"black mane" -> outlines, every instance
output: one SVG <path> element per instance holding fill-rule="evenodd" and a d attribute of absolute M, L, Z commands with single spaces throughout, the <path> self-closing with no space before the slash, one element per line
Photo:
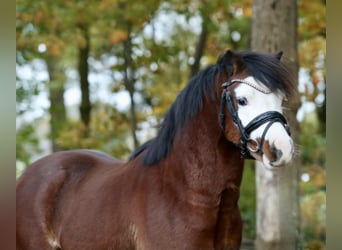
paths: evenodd
<path fill-rule="evenodd" d="M 227 66 L 219 63 L 209 66 L 200 72 L 190 80 L 186 87 L 180 93 L 171 107 L 166 114 L 156 137 L 148 141 L 135 150 L 130 157 L 131 160 L 144 151 L 145 153 L 143 160 L 143 165 L 153 165 L 166 158 L 166 157 L 171 150 L 176 133 L 187 125 L 188 121 L 196 115 L 202 108 L 204 99 L 207 94 L 215 101 L 214 80 L 216 74 L 226 70 Z M 287 95 L 291 94 L 294 87 L 294 83 L 289 73 L 282 63 L 272 54 L 264 54 L 252 52 L 239 52 L 234 54 L 241 58 L 249 74 L 266 85 L 272 92 L 279 91 Z"/>
<path fill-rule="evenodd" d="M 142 145 L 132 154 L 130 158 L 134 158 L 147 148 L 147 150 L 143 161 L 144 165 L 152 165 L 160 161 L 165 158 L 172 148 L 174 138 L 178 130 L 185 127 L 189 120 L 201 110 L 203 104 L 204 96 L 209 92 L 211 98 L 214 98 L 214 87 L 213 80 L 218 70 L 218 65 L 211 65 L 192 78 L 184 89 L 182 90 L 169 110 L 166 114 L 156 137 Z"/>
<path fill-rule="evenodd" d="M 264 84 L 268 88 L 273 92 L 279 91 L 287 96 L 289 96 L 293 94 L 295 90 L 295 82 L 293 77 L 285 66 L 275 55 L 271 54 L 266 54 L 246 51 L 246 52 L 235 53 L 240 56 L 244 63 L 250 75 Z"/>

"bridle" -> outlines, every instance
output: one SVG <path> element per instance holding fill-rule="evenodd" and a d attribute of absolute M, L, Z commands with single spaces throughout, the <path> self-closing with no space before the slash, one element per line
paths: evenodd
<path fill-rule="evenodd" d="M 269 111 L 261 114 L 256 117 L 251 121 L 244 127 L 234 106 L 229 87 L 235 83 L 246 84 L 261 92 L 265 94 L 270 94 L 271 91 L 264 89 L 253 83 L 240 79 L 234 79 L 222 84 L 223 90 L 221 98 L 220 121 L 220 125 L 224 131 L 225 125 L 225 107 L 227 106 L 232 118 L 234 123 L 236 124 L 241 134 L 239 146 L 241 151 L 241 157 L 245 159 L 255 159 L 250 153 L 263 153 L 262 149 L 266 134 L 269 129 L 273 123 L 278 122 L 283 125 L 288 134 L 291 135 L 289 127 L 285 118 L 280 112 L 274 111 Z M 256 129 L 269 121 L 262 134 L 261 138 L 259 142 L 250 138 L 250 134 Z M 256 148 L 251 148 L 248 144 L 252 142 L 256 143 Z"/>

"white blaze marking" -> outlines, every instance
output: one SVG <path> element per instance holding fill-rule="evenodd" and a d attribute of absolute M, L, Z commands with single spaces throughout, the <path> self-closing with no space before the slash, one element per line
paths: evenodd
<path fill-rule="evenodd" d="M 241 84 L 235 88 L 235 92 L 236 98 L 243 97 L 247 98 L 247 106 L 238 106 L 238 115 L 244 127 L 257 116 L 269 111 L 276 111 L 282 113 L 282 103 L 284 96 L 279 93 L 274 93 L 266 94 L 259 91 L 253 87 L 246 84 Z M 292 158 L 293 152 L 293 144 L 292 140 L 281 123 L 275 123 L 269 128 L 264 139 L 269 141 L 270 145 L 273 146 L 282 151 L 282 156 L 279 161 L 272 164 L 277 165 L 289 162 Z M 250 137 L 254 139 L 261 137 L 265 128 L 268 123 L 266 123 L 253 131 L 252 130 Z M 254 78 L 250 76 L 243 80 L 250 82 L 254 85 L 258 86 L 263 89 L 267 89 L 266 87 Z M 271 168 L 271 162 L 264 154 L 262 158 L 263 163 Z"/>

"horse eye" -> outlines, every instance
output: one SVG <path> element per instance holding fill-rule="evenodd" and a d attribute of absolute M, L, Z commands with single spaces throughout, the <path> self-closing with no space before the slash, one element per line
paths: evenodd
<path fill-rule="evenodd" d="M 237 100 L 239 105 L 242 106 L 248 105 L 247 104 L 247 99 L 244 97 L 239 97 L 241 98 L 237 98 L 239 99 Z"/>

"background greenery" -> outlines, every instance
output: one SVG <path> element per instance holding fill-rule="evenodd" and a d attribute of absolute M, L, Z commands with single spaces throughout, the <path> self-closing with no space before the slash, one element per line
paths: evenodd
<path fill-rule="evenodd" d="M 251 0 L 201 1 L 121 0 L 37 1 L 17 0 L 16 11 L 16 33 L 17 43 L 16 62 L 17 79 L 16 83 L 17 111 L 16 141 L 17 177 L 30 162 L 54 150 L 77 148 L 93 148 L 104 151 L 124 160 L 136 146 L 153 136 L 165 112 L 192 75 L 206 65 L 215 61 L 219 53 L 228 48 L 239 50 L 248 49 L 250 45 Z M 298 0 L 298 52 L 300 63 L 299 90 L 301 94 L 302 107 L 298 116 L 301 126 L 301 141 L 297 148 L 303 163 L 301 187 L 301 217 L 303 246 L 307 249 L 325 249 L 325 201 L 326 197 L 325 172 L 325 42 L 325 0 Z M 244 223 L 244 236 L 253 239 L 255 235 L 255 180 L 253 163 L 246 162 L 240 202 Z M 120 97 L 126 97 L 127 103 Z"/>

